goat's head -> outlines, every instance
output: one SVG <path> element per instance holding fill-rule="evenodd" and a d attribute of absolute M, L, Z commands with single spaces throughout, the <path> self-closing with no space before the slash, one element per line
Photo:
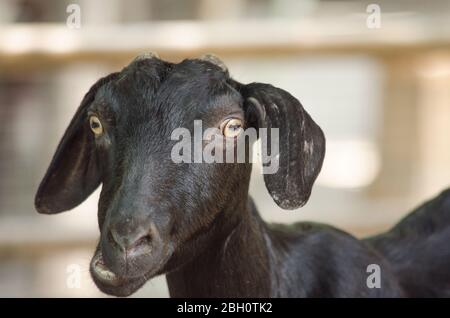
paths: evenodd
<path fill-rule="evenodd" d="M 254 83 L 243 85 L 230 78 L 224 64 L 212 56 L 174 64 L 166 62 L 153 55 L 147 55 L 137 59 L 121 71 L 100 79 L 87 93 L 64 135 L 36 195 L 36 208 L 40 213 L 51 214 L 69 210 L 81 203 L 102 183 L 102 188 L 98 208 L 98 219 L 101 237 L 91 264 L 91 272 L 94 280 L 101 290 L 109 294 L 125 296 L 131 294 L 153 276 L 174 269 L 198 255 L 211 239 L 213 231 L 226 231 L 225 223 L 229 224 L 238 219 L 239 203 L 246 201 L 251 169 L 247 154 L 245 163 L 195 163 L 179 162 L 173 159 L 174 147 L 173 132 L 180 127 L 195 133 L 194 120 L 201 120 L 203 129 L 217 127 L 212 135 L 224 137 L 215 152 L 225 150 L 225 144 L 235 146 L 244 128 L 279 128 L 279 171 L 264 176 L 267 188 L 277 204 L 286 209 L 294 209 L 304 204 L 309 197 L 313 183 L 321 167 L 324 155 L 325 141 L 321 129 L 316 125 L 297 100 L 288 93 L 271 85 Z M 202 141 L 199 148 L 204 149 L 210 142 Z"/>

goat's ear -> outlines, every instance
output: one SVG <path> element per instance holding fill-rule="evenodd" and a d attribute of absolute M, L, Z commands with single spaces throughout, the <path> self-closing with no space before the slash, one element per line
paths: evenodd
<path fill-rule="evenodd" d="M 84 97 L 79 107 L 64 134 L 58 146 L 48 169 L 38 189 L 35 199 L 35 207 L 39 213 L 50 214 L 58 213 L 74 208 L 86 199 L 99 185 L 101 181 L 101 176 L 94 147 L 94 137 L 90 130 L 87 115 L 87 108 L 93 101 L 98 88 L 111 79 L 116 74 L 113 74 L 101 79 L 95 83 Z"/>
<path fill-rule="evenodd" d="M 325 153 L 325 137 L 320 127 L 315 123 L 296 98 L 287 92 L 268 84 L 252 83 L 242 87 L 241 92 L 245 100 L 244 107 L 250 121 L 250 125 L 260 128 L 267 128 L 267 135 L 271 136 L 271 128 L 278 128 L 279 138 L 278 169 L 275 173 L 263 174 L 266 186 L 274 201 L 283 209 L 293 209 L 303 206 L 309 198 L 313 184 L 321 169 Z M 270 151 L 270 138 L 266 141 Z"/>

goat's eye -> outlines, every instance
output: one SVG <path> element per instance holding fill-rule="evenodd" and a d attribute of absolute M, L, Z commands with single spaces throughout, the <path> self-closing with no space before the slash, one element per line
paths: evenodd
<path fill-rule="evenodd" d="M 243 130 L 243 124 L 241 120 L 236 118 L 232 118 L 225 121 L 220 126 L 222 134 L 226 137 L 231 137 L 229 138 L 237 137 Z"/>
<path fill-rule="evenodd" d="M 102 134 L 103 132 L 103 128 L 101 123 L 98 117 L 96 116 L 90 116 L 89 119 L 90 127 L 94 134 L 98 136 Z"/>

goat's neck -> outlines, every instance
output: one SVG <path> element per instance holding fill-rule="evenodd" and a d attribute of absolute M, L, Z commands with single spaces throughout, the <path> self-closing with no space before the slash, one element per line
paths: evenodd
<path fill-rule="evenodd" d="M 263 221 L 262 221 L 250 198 L 248 203 L 243 206 L 239 212 L 240 221 L 230 226 L 231 220 L 227 221 L 221 220 L 219 228 L 228 228 L 227 232 L 216 236 L 202 253 L 196 256 L 193 260 L 167 275 L 169 290 L 172 297 L 244 297 L 248 296 L 257 297 L 268 297 L 274 295 L 274 285 L 277 280 L 271 271 L 273 255 L 272 244 L 270 236 Z"/>

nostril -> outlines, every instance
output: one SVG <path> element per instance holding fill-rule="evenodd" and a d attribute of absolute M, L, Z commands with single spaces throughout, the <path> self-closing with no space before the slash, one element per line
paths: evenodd
<path fill-rule="evenodd" d="M 133 238 L 133 235 L 119 236 L 114 230 L 110 230 L 107 234 L 107 239 L 108 243 L 115 248 L 119 249 L 123 251 L 135 249 L 139 247 L 150 246 L 152 239 L 150 233 L 139 237 L 137 240 Z M 134 236 L 135 237 L 138 235 Z"/>
<path fill-rule="evenodd" d="M 151 238 L 150 234 L 146 234 L 148 235 L 143 236 L 136 241 L 130 248 L 135 248 L 145 246 L 149 246 L 151 243 Z"/>

